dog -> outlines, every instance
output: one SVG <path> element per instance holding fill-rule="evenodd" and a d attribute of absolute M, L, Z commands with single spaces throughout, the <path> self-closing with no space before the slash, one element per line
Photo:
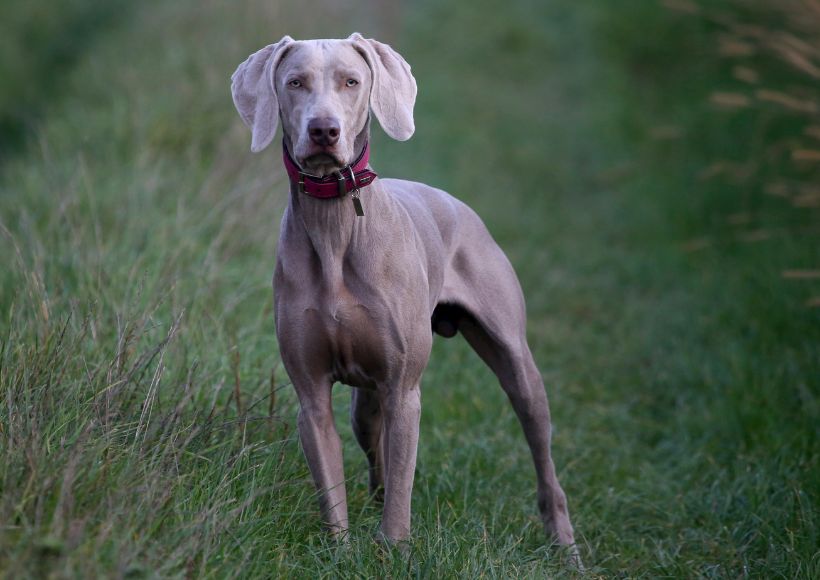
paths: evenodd
<path fill-rule="evenodd" d="M 251 132 L 251 151 L 260 152 L 272 143 L 280 120 L 283 130 L 283 160 L 290 179 L 290 199 L 282 220 L 274 278 L 275 322 L 281 357 L 299 399 L 298 432 L 318 494 L 323 521 L 333 536 L 344 537 L 349 527 L 341 442 L 335 427 L 330 392 L 335 381 L 353 387 L 351 413 L 352 429 L 369 462 L 369 492 L 384 498 L 380 534 L 391 545 L 408 541 L 411 530 L 411 500 L 419 433 L 421 377 L 429 359 L 434 332 L 448 338 L 460 332 L 498 378 L 521 423 L 535 465 L 538 505 L 545 530 L 553 541 L 577 553 L 565 495 L 558 481 L 550 450 L 551 420 L 545 389 L 526 340 L 525 300 L 513 268 L 480 219 L 468 206 L 443 191 L 420 183 L 378 177 L 368 163 L 371 110 L 389 137 L 403 142 L 413 136 L 417 84 L 406 61 L 388 45 L 355 33 L 346 39 L 296 41 L 288 36 L 250 55 L 232 74 L 232 97 L 240 116 Z"/>

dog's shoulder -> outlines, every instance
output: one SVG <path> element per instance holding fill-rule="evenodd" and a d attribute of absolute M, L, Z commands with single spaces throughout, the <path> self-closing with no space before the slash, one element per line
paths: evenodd
<path fill-rule="evenodd" d="M 429 212 L 442 218 L 456 219 L 466 211 L 472 213 L 471 209 L 457 198 L 445 191 L 423 183 L 399 179 L 387 178 L 381 180 L 384 186 L 394 199 L 410 211 L 421 212 L 425 213 Z"/>
<path fill-rule="evenodd" d="M 382 183 L 390 194 L 400 205 L 404 207 L 415 221 L 422 217 L 427 216 L 435 220 L 440 228 L 450 226 L 457 221 L 467 206 L 445 191 L 423 183 L 397 179 L 383 179 Z"/>
<path fill-rule="evenodd" d="M 405 209 L 417 228 L 429 233 L 428 227 L 435 226 L 446 247 L 464 235 L 484 237 L 489 235 L 483 222 L 476 212 L 465 203 L 443 190 L 422 183 L 397 179 L 383 179 L 382 182 L 389 194 Z"/>

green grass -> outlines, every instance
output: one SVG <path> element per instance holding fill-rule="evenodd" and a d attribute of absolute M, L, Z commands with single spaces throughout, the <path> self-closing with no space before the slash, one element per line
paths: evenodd
<path fill-rule="evenodd" d="M 744 91 L 716 50 L 726 20 L 672 12 L 650 2 L 508 1 L 420 1 L 402 8 L 344 9 L 319 0 L 279 6 L 257 0 L 228 3 L 182 1 L 139 5 L 83 42 L 48 98 L 34 101 L 40 122 L 3 162 L 0 187 L 0 442 L 0 574 L 9 577 L 294 576 L 542 577 L 569 574 L 545 546 L 536 513 L 534 479 L 523 436 L 496 381 L 460 340 L 437 342 L 423 385 L 423 418 L 414 501 L 412 558 L 381 553 L 371 540 L 380 512 L 366 497 L 366 465 L 346 423 L 347 387 L 336 386 L 336 420 L 343 437 L 353 531 L 351 544 L 338 549 L 322 534 L 312 485 L 294 433 L 295 399 L 277 357 L 269 287 L 286 187 L 276 148 L 257 157 L 249 153 L 249 137 L 230 101 L 228 76 L 248 53 L 286 33 L 298 38 L 345 36 L 356 29 L 392 43 L 411 63 L 420 87 L 414 139 L 399 145 L 376 130 L 372 163 L 381 174 L 424 181 L 449 190 L 478 210 L 517 268 L 528 300 L 530 340 L 552 401 L 555 458 L 590 575 L 638 577 L 818 577 L 820 311 L 807 305 L 820 294 L 820 281 L 784 278 L 782 271 L 820 268 L 818 211 L 766 193 L 775 182 L 798 191 L 820 178 L 814 165 L 794 165 L 780 143 L 795 144 L 805 119 L 769 106 L 723 111 L 708 102 L 713 91 Z M 749 61 L 773 88 L 816 87 L 761 53 Z M 721 1 L 719 13 L 766 24 L 771 16 Z M 47 56 L 34 55 L 37 87 L 50 65 Z"/>
<path fill-rule="evenodd" d="M 0 76 L 3 80 L 3 89 L 0 93 L 0 162 L 22 144 L 26 135 L 36 124 L 39 114 L 47 101 L 59 92 L 60 82 L 78 58 L 94 39 L 97 33 L 105 29 L 129 7 L 121 0 L 63 0 L 58 8 L 46 2 L 33 2 L 13 1 L 4 5 L 0 30 Z"/>

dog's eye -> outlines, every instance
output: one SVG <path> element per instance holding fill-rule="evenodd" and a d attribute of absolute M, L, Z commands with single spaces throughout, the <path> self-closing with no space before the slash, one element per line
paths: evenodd
<path fill-rule="evenodd" d="M 348 87 L 352 87 L 358 85 L 359 83 L 357 80 L 353 79 L 348 79 L 346 82 L 346 86 Z"/>
<path fill-rule="evenodd" d="M 297 79 L 293 79 L 288 82 L 289 87 L 298 88 L 302 87 L 302 83 L 301 81 Z"/>

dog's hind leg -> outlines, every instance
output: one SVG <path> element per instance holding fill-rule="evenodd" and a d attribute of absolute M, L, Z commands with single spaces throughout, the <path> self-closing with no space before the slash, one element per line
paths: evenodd
<path fill-rule="evenodd" d="M 497 250 L 498 259 L 493 261 L 482 258 L 483 263 L 472 253 L 459 256 L 460 274 L 472 284 L 461 284 L 460 300 L 447 301 L 437 307 L 439 327 L 446 322 L 445 328 L 461 332 L 472 347 L 497 376 L 515 411 L 530 449 L 536 472 L 538 506 L 546 533 L 560 545 L 570 547 L 572 560 L 580 568 L 573 530 L 569 516 L 566 497 L 558 481 L 551 453 L 551 422 L 549 406 L 542 380 L 526 340 L 526 316 L 523 296 L 514 273 L 506 258 Z"/>
<path fill-rule="evenodd" d="M 458 327 L 471 346 L 496 374 L 513 407 L 522 427 L 533 458 L 536 473 L 538 506 L 546 532 L 561 545 L 571 546 L 575 543 L 573 530 L 569 516 L 566 497 L 558 481 L 551 453 L 551 421 L 548 401 L 539 371 L 536 367 L 529 349 L 523 337 L 510 344 L 490 334 L 478 319 L 468 314 L 459 319 Z"/>
<path fill-rule="evenodd" d="M 383 448 L 381 442 L 384 421 L 379 396 L 376 391 L 353 387 L 352 391 L 351 412 L 351 422 L 353 431 L 360 446 L 366 455 L 369 466 L 369 490 L 372 496 L 378 501 L 383 501 L 384 473 Z"/>

